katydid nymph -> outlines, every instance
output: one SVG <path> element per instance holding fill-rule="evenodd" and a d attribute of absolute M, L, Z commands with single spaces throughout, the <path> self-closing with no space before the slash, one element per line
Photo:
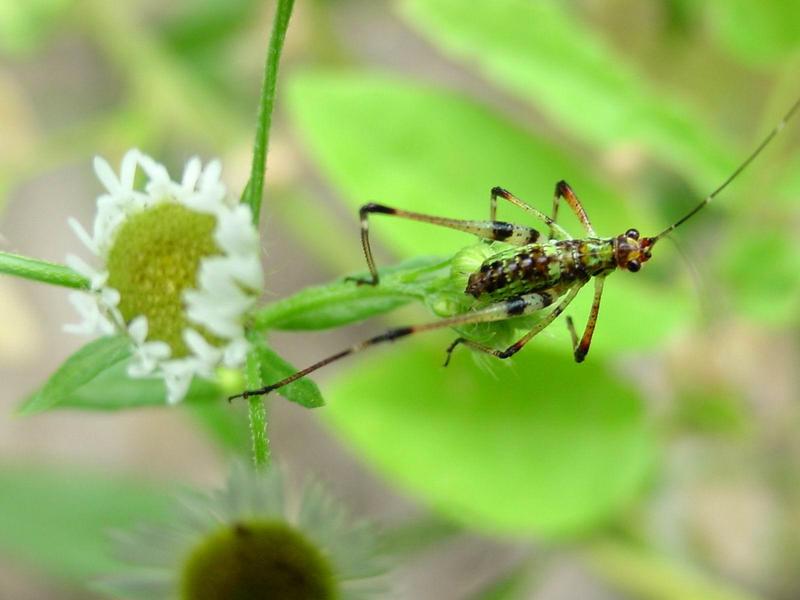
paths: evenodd
<path fill-rule="evenodd" d="M 613 237 L 598 237 L 577 194 L 564 180 L 556 184 L 549 216 L 499 186 L 491 189 L 489 220 L 465 220 L 440 217 L 398 209 L 375 203 L 366 204 L 360 208 L 361 241 L 370 277 L 354 280 L 354 285 L 380 285 L 380 278 L 374 260 L 369 237 L 369 215 L 386 215 L 452 229 L 477 236 L 483 240 L 504 243 L 508 248 L 485 259 L 478 269 L 469 275 L 464 293 L 474 301 L 471 309 L 459 314 L 422 324 L 393 328 L 343 350 L 262 388 L 244 391 L 233 398 L 263 395 L 293 382 L 335 361 L 373 346 L 426 331 L 513 319 L 549 309 L 529 331 L 508 347 L 495 348 L 463 336 L 456 338 L 447 349 L 447 364 L 455 348 L 460 345 L 503 359 L 513 356 L 565 311 L 584 285 L 594 280 L 594 297 L 583 333 L 579 337 L 571 317 L 566 317 L 575 361 L 582 362 L 588 354 L 598 318 L 605 279 L 619 268 L 635 273 L 651 258 L 653 248 L 659 241 L 693 217 L 734 181 L 779 133 L 800 107 L 800 98 L 749 156 L 717 187 L 684 216 L 654 236 L 642 236 L 635 227 Z M 540 231 L 532 227 L 496 220 L 498 199 L 509 202 L 542 222 L 548 230 L 544 240 Z M 557 222 L 559 207 L 563 200 L 572 211 L 585 231 L 586 237 L 574 240 Z"/>

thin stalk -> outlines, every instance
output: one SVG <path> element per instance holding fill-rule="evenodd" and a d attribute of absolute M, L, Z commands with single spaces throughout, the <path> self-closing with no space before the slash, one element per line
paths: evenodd
<path fill-rule="evenodd" d="M 275 95 L 278 67 L 293 6 L 295 0 L 278 0 L 273 25 L 265 66 L 257 123 L 250 179 L 243 193 L 243 201 L 250 205 L 254 223 L 258 224 L 262 199 L 266 166 L 266 161 Z"/>
<path fill-rule="evenodd" d="M 88 279 L 68 267 L 19 255 L 4 252 L 0 252 L 0 272 L 14 276 L 75 289 L 88 289 L 91 285 Z"/>
<path fill-rule="evenodd" d="M 269 463 L 270 457 L 269 441 L 266 430 L 267 426 L 267 414 L 266 407 L 263 397 L 255 396 L 248 399 L 250 430 L 254 464 L 257 469 L 265 469 Z M 263 386 L 261 363 L 261 359 L 258 347 L 260 341 L 258 335 L 251 332 L 247 334 L 252 347 L 247 357 L 245 377 L 247 389 L 257 389 Z"/>

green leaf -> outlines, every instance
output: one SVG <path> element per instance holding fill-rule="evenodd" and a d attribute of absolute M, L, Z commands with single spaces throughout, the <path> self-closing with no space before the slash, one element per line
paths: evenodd
<path fill-rule="evenodd" d="M 148 406 L 166 406 L 166 388 L 162 378 L 131 378 L 127 374 L 130 351 L 130 342 L 125 336 L 103 337 L 91 342 L 79 350 L 64 363 L 40 390 L 27 399 L 19 408 L 20 415 L 29 415 L 53 408 L 62 408 L 96 410 L 116 410 Z M 215 383 L 195 377 L 184 399 L 185 403 L 203 403 L 221 399 L 223 395 Z"/>
<path fill-rule="evenodd" d="M 616 514 L 634 499 L 651 470 L 654 458 L 654 438 L 646 423 L 642 403 L 629 386 L 610 376 L 602 364 L 595 360 L 576 366 L 569 352 L 554 353 L 543 348 L 526 348 L 510 362 L 494 361 L 491 373 L 464 359 L 445 369 L 441 366 L 447 339 L 441 336 L 437 343 L 418 345 L 410 343 L 361 359 L 336 380 L 329 394 L 333 399 L 325 413 L 336 430 L 387 478 L 468 527 L 518 536 L 562 537 L 581 533 Z"/>
<path fill-rule="evenodd" d="M 130 341 L 126 336 L 118 335 L 97 339 L 84 346 L 66 360 L 37 393 L 25 403 L 21 409 L 22 414 L 32 414 L 52 408 L 62 402 L 80 388 L 91 381 L 104 371 L 128 358 L 131 353 Z"/>
<path fill-rule="evenodd" d="M 367 74 L 307 73 L 290 79 L 288 104 L 301 133 L 316 160 L 352 210 L 355 222 L 358 207 L 370 200 L 429 214 L 468 219 L 489 218 L 489 189 L 499 184 L 546 212 L 550 210 L 555 182 L 565 178 L 581 197 L 599 235 L 620 233 L 634 224 L 647 232 L 648 224 L 643 204 L 629 205 L 621 201 L 621 194 L 600 185 L 588 172 L 584 161 L 570 158 L 556 146 L 532 137 L 516 124 L 461 96 L 387 77 Z M 371 238 L 405 256 L 450 256 L 458 249 L 473 242 L 474 237 L 443 228 L 376 215 L 371 220 Z M 513 206 L 501 201 L 497 218 L 541 227 L 541 223 Z M 565 207 L 563 222 L 577 234 L 582 231 L 574 227 L 575 219 Z"/>
<path fill-rule="evenodd" d="M 688 174 L 704 188 L 717 184 L 734 169 L 729 144 L 685 103 L 649 86 L 640 74 L 597 35 L 564 9 L 561 3 L 545 0 L 498 0 L 471 2 L 456 0 L 407 0 L 400 5 L 407 20 L 448 54 L 477 66 L 488 79 L 536 105 L 574 135 L 605 148 L 610 144 L 643 144 L 660 159 Z"/>
<path fill-rule="evenodd" d="M 140 521 L 160 518 L 167 513 L 168 496 L 153 484 L 143 484 L 117 476 L 107 476 L 61 468 L 57 469 L 26 466 L 1 466 L 0 472 L 0 553 L 57 576 L 73 579 L 81 582 L 117 568 L 119 564 L 111 558 L 107 537 L 109 530 L 128 527 Z"/>
<path fill-rule="evenodd" d="M 62 399 L 56 407 L 63 408 L 94 410 L 117 410 L 151 406 L 167 406 L 165 382 L 159 377 L 145 378 L 132 378 L 127 375 L 128 359 L 110 367 L 102 372 L 93 380 Z M 188 391 L 182 402 L 194 404 L 203 404 L 217 400 L 222 401 L 224 396 L 216 384 L 203 378 L 195 377 L 192 382 Z"/>
<path fill-rule="evenodd" d="M 390 311 L 415 299 L 423 299 L 438 273 L 447 276 L 448 261 L 433 257 L 422 257 L 380 270 L 381 281 L 379 286 L 359 285 L 354 281 L 340 280 L 324 285 L 308 287 L 289 297 L 269 304 L 254 313 L 254 327 L 258 329 L 313 330 L 342 326 Z M 369 278 L 369 272 L 356 274 L 357 279 Z"/>
<path fill-rule="evenodd" d="M 267 384 L 278 381 L 298 371 L 263 342 L 256 345 L 259 355 L 261 366 L 262 380 Z M 316 408 L 324 405 L 325 403 L 317 386 L 313 381 L 307 378 L 302 378 L 276 391 L 286 399 L 307 408 Z"/>

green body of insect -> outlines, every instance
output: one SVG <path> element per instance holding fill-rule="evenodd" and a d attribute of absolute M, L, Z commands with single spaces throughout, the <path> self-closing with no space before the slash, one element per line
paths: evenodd
<path fill-rule="evenodd" d="M 544 243 L 530 244 L 520 248 L 496 254 L 485 261 L 479 271 L 470 275 L 465 292 L 479 299 L 498 299 L 533 292 L 543 291 L 556 286 L 560 287 L 612 272 L 618 265 L 618 246 L 630 247 L 633 240 L 622 236 L 609 239 L 592 238 L 577 240 L 554 240 Z"/>
<path fill-rule="evenodd" d="M 607 276 L 619 268 L 636 273 L 651 257 L 651 250 L 655 244 L 706 206 L 744 170 L 780 131 L 800 106 L 799 99 L 781 121 L 746 160 L 717 188 L 684 216 L 656 236 L 642 238 L 636 229 L 628 229 L 625 233 L 609 238 L 598 237 L 580 201 L 569 185 L 563 181 L 556 183 L 551 215 L 546 215 L 501 187 L 492 188 L 490 196 L 490 219 L 485 221 L 452 219 L 411 212 L 373 203 L 365 205 L 360 209 L 362 246 L 371 277 L 355 280 L 357 284 L 379 285 L 379 276 L 370 247 L 368 220 L 371 214 L 381 214 L 427 223 L 476 235 L 485 240 L 505 243 L 512 246 L 486 258 L 477 270 L 468 274 L 464 294 L 473 298 L 474 303 L 469 310 L 429 323 L 392 329 L 339 352 L 264 388 L 244 392 L 237 397 L 265 394 L 290 383 L 332 362 L 380 343 L 391 341 L 419 332 L 448 327 L 459 329 L 467 325 L 496 322 L 532 314 L 552 306 L 522 337 L 504 349 L 493 348 L 466 337 L 458 337 L 447 349 L 447 364 L 454 349 L 461 344 L 500 358 L 507 358 L 513 355 L 561 314 L 587 282 L 594 280 L 594 298 L 584 333 L 579 338 L 571 319 L 567 317 L 575 360 L 580 363 L 588 353 L 598 316 L 604 283 Z M 533 215 L 549 229 L 548 239 L 542 241 L 540 232 L 534 228 L 496 220 L 497 199 L 502 199 Z M 558 208 L 563 200 L 574 213 L 587 234 L 587 238 L 573 239 L 557 224 Z"/>

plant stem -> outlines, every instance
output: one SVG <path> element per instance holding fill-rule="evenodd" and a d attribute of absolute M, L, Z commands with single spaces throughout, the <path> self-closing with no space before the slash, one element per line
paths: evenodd
<path fill-rule="evenodd" d="M 278 67 L 291 14 L 295 0 L 278 0 L 269 44 L 261 93 L 254 146 L 252 166 L 250 179 L 243 193 L 243 201 L 250 205 L 254 222 L 258 225 L 264 185 L 264 177 L 270 129 L 274 104 Z"/>
<path fill-rule="evenodd" d="M 254 463 L 257 469 L 263 469 L 267 467 L 270 457 L 269 442 L 266 431 L 267 423 L 267 414 L 265 402 L 262 396 L 254 396 L 248 399 L 249 409 L 250 430 Z M 247 358 L 245 378 L 247 389 L 257 389 L 263 386 L 260 355 L 258 346 L 260 342 L 258 334 L 248 331 L 248 340 L 252 346 Z"/>
<path fill-rule="evenodd" d="M 87 289 L 91 286 L 89 280 L 80 274 L 65 266 L 5 252 L 0 252 L 0 272 L 23 278 L 76 289 Z"/>

